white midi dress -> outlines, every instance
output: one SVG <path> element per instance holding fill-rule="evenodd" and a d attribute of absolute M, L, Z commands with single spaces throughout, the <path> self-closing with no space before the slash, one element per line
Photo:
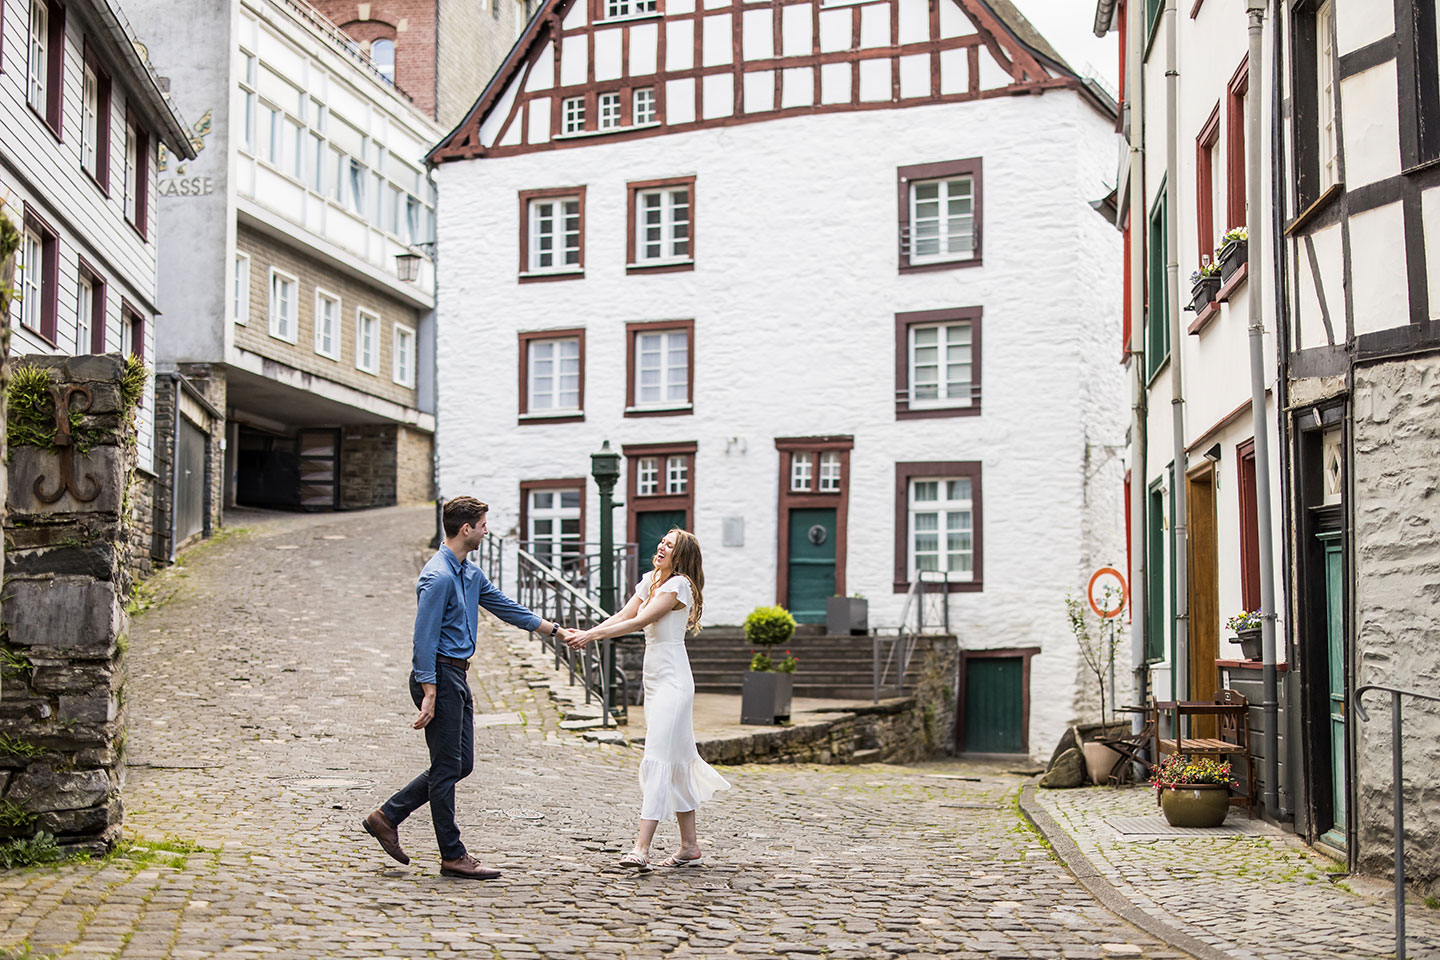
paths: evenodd
<path fill-rule="evenodd" d="M 695 744 L 693 721 L 694 682 L 685 645 L 685 633 L 694 595 L 689 580 L 674 574 L 659 587 L 660 593 L 672 593 L 684 606 L 672 610 L 645 628 L 646 642 L 643 671 L 645 734 L 645 747 L 639 775 L 642 797 L 641 819 L 666 820 L 678 812 L 693 811 L 719 791 L 731 788 L 729 783 L 700 757 Z M 636 589 L 643 602 L 649 600 L 654 572 L 647 573 Z"/>

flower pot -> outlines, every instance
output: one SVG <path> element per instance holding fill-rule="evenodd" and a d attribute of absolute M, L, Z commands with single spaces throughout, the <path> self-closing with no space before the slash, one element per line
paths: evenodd
<path fill-rule="evenodd" d="M 1243 630 L 1237 630 L 1235 641 L 1240 644 L 1243 658 L 1247 660 L 1260 660 L 1262 656 L 1262 627 Z"/>
<path fill-rule="evenodd" d="M 772 725 L 789 720 L 791 710 L 793 674 L 788 673 L 749 671 L 744 677 L 742 689 L 742 724 Z"/>
<path fill-rule="evenodd" d="M 1217 274 L 1200 278 L 1192 287 L 1192 299 L 1188 308 L 1192 312 L 1199 312 L 1215 299 L 1221 284 L 1221 278 Z"/>
<path fill-rule="evenodd" d="M 1222 282 L 1228 282 L 1233 274 L 1247 261 L 1247 241 L 1239 240 L 1232 240 L 1223 246 L 1218 254 L 1221 264 L 1221 276 Z"/>
<path fill-rule="evenodd" d="M 1099 785 L 1107 781 L 1115 766 L 1122 758 L 1121 754 L 1106 744 L 1095 742 L 1087 742 L 1082 744 L 1082 750 L 1092 784 Z"/>
<path fill-rule="evenodd" d="M 849 635 L 854 634 L 863 635 L 868 633 L 868 600 L 861 598 L 835 596 L 828 598 L 826 608 L 826 633 L 832 635 Z"/>
<path fill-rule="evenodd" d="M 1222 784 L 1193 784 L 1164 788 L 1161 794 L 1161 808 L 1166 820 L 1172 827 L 1215 827 L 1221 825 L 1225 819 L 1229 808 L 1229 786 Z"/>

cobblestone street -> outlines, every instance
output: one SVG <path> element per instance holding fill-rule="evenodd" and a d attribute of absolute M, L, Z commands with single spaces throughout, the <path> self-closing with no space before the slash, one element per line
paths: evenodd
<path fill-rule="evenodd" d="M 820 956 L 1086 957 L 1179 955 L 1111 915 L 1072 881 L 1015 811 L 1019 777 L 954 763 L 917 768 L 752 766 L 724 770 L 736 788 L 700 816 L 708 863 L 700 869 L 631 875 L 612 865 L 633 837 L 640 749 L 591 744 L 560 730 L 550 702 L 538 702 L 496 638 L 482 647 L 471 675 L 479 712 L 496 724 L 477 729 L 477 767 L 457 793 L 462 828 L 472 853 L 505 869 L 502 880 L 485 884 L 440 878 L 429 818 L 419 813 L 401 831 L 415 862 L 399 869 L 357 827 L 359 818 L 422 767 L 424 749 L 405 690 L 417 573 L 433 512 L 424 507 L 310 516 L 245 515 L 243 530 L 197 549 L 157 581 L 156 606 L 133 618 L 126 695 L 130 722 L 125 853 L 105 860 L 0 873 L 0 946 L 72 958 L 546 956 L 600 957 L 745 955 Z M 662 827 L 658 850 L 676 845 L 672 824 Z"/>

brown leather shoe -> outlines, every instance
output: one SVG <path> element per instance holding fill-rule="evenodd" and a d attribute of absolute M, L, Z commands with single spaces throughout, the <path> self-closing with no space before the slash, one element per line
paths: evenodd
<path fill-rule="evenodd" d="M 408 865 L 411 861 L 400 845 L 397 828 L 377 808 L 362 820 L 362 828 L 379 842 L 386 853 L 401 864 Z"/>
<path fill-rule="evenodd" d="M 440 874 L 446 876 L 477 880 L 495 879 L 501 876 L 501 872 L 495 869 L 484 867 L 474 858 L 468 855 L 454 860 L 442 860 Z"/>

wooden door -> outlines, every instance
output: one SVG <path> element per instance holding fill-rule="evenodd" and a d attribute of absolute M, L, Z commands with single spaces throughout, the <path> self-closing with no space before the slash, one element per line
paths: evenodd
<path fill-rule="evenodd" d="M 1330 792 L 1333 823 L 1323 837 L 1336 846 L 1345 847 L 1347 821 L 1346 732 L 1346 666 L 1344 650 L 1343 579 L 1343 561 L 1340 536 L 1338 531 L 1319 535 L 1323 549 L 1325 586 L 1325 623 L 1327 646 L 1326 664 L 1328 677 Z"/>
<path fill-rule="evenodd" d="M 1187 478 L 1189 513 L 1189 554 L 1188 561 L 1189 583 L 1189 693 L 1182 698 L 1199 701 L 1213 701 L 1218 685 L 1218 671 L 1215 662 L 1219 655 L 1219 615 L 1218 606 L 1217 533 L 1214 476 L 1213 468 Z M 1216 717 L 1196 717 L 1191 719 L 1191 736 L 1213 738 L 1219 734 Z"/>
<path fill-rule="evenodd" d="M 789 510 L 788 592 L 787 607 L 796 620 L 803 623 L 824 623 L 827 601 L 836 593 L 836 551 L 835 547 L 836 509 L 806 508 Z"/>
<path fill-rule="evenodd" d="M 1023 730 L 1024 689 L 1022 657 L 972 657 L 965 660 L 964 713 L 964 751 L 978 753 L 1022 754 L 1026 749 Z"/>

